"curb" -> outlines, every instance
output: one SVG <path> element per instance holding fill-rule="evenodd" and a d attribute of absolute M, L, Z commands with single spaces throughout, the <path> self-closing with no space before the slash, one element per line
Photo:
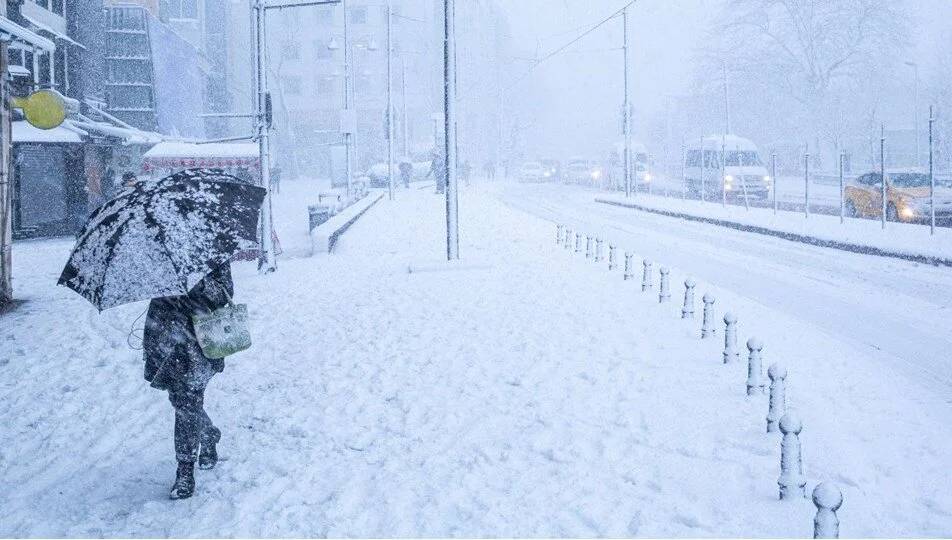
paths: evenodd
<path fill-rule="evenodd" d="M 659 209 L 632 203 L 613 200 L 600 197 L 596 197 L 594 202 L 615 206 L 623 207 L 659 215 L 719 226 L 736 230 L 780 238 L 790 241 L 855 253 L 900 259 L 914 262 L 940 266 L 952 267 L 952 259 L 941 257 L 906 253 L 859 244 L 825 239 L 807 235 L 783 231 L 716 218 L 709 218 L 681 212 Z"/>

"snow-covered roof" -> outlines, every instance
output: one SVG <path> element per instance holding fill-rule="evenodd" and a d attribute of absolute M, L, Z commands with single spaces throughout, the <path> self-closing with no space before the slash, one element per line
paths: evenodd
<path fill-rule="evenodd" d="M 12 123 L 12 143 L 43 143 L 74 144 L 83 142 L 81 135 L 73 131 L 62 126 L 47 130 L 37 128 L 24 121 L 16 121 Z"/>
<path fill-rule="evenodd" d="M 259 146 L 255 143 L 245 143 L 241 142 L 231 143 L 210 143 L 204 144 L 176 141 L 165 141 L 156 145 L 144 154 L 144 158 L 250 158 L 259 159 Z"/>
<path fill-rule="evenodd" d="M 703 142 L 705 148 L 715 148 L 720 149 L 722 145 L 729 150 L 758 150 L 757 145 L 751 140 L 732 134 L 715 134 L 704 137 Z M 697 147 L 692 145 L 692 147 Z"/>

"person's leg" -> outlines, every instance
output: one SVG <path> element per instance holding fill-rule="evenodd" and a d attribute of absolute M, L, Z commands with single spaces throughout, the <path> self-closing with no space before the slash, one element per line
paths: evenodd
<path fill-rule="evenodd" d="M 201 423 L 200 442 L 201 448 L 199 456 L 199 468 L 205 470 L 214 468 L 218 461 L 217 444 L 220 440 L 221 436 L 221 432 L 213 423 L 203 408 L 200 412 L 201 416 Z"/>
<path fill-rule="evenodd" d="M 175 410 L 174 443 L 176 458 L 178 465 L 176 479 L 169 496 L 174 499 L 182 499 L 190 497 L 194 491 L 194 465 L 198 455 L 200 436 L 204 424 L 203 397 L 202 392 L 186 388 L 174 388 L 169 390 L 169 398 Z"/>

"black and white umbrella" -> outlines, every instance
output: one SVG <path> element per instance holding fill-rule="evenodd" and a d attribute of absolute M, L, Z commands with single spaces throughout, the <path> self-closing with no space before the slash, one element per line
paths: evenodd
<path fill-rule="evenodd" d="M 191 169 L 154 181 L 140 182 L 126 189 L 91 215 L 81 233 L 58 282 L 72 289 L 90 301 L 100 310 L 149 298 L 186 294 L 207 274 L 230 259 L 237 251 L 257 248 L 258 216 L 266 191 L 262 188 L 244 184 L 237 178 L 215 169 Z"/>

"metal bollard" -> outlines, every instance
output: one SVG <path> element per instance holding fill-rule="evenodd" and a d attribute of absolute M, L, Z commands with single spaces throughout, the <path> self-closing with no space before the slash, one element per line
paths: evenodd
<path fill-rule="evenodd" d="M 564 236 L 564 248 L 567 250 L 571 249 L 572 245 L 571 242 L 572 234 L 573 234 L 571 229 L 567 228 L 566 228 Z"/>
<path fill-rule="evenodd" d="M 803 474 L 802 463 L 801 444 L 798 436 L 802 430 L 802 423 L 797 415 L 793 412 L 789 412 L 780 419 L 779 427 L 783 437 L 781 444 L 781 472 L 778 482 L 780 499 L 785 500 L 801 498 L 805 498 L 805 487 L 806 481 Z"/>
<path fill-rule="evenodd" d="M 603 259 L 603 241 L 599 238 L 595 238 L 595 253 L 594 262 L 601 262 Z"/>
<path fill-rule="evenodd" d="M 725 325 L 725 346 L 723 354 L 723 363 L 729 363 L 739 359 L 739 352 L 737 349 L 737 329 L 736 331 L 737 319 L 733 313 L 727 312 L 723 318 Z"/>
<path fill-rule="evenodd" d="M 835 539 L 839 537 L 839 520 L 836 513 L 843 503 L 843 495 L 839 489 L 835 484 L 828 482 L 823 482 L 816 487 L 813 492 L 812 498 L 817 510 L 814 520 L 814 538 Z"/>
<path fill-rule="evenodd" d="M 643 272 L 642 291 L 644 292 L 649 290 L 653 287 L 652 278 L 652 262 L 644 258 L 643 263 Z"/>
<path fill-rule="evenodd" d="M 769 410 L 766 418 L 767 424 L 767 433 L 776 432 L 778 429 L 778 423 L 780 419 L 786 412 L 785 395 L 785 379 L 787 376 L 787 370 L 781 363 L 773 363 L 768 370 L 768 376 L 771 381 L 769 393 Z"/>
<path fill-rule="evenodd" d="M 575 253 L 580 253 L 582 248 L 581 247 L 581 234 L 576 232 L 575 235 L 575 250 L 574 248 Z"/>
<path fill-rule="evenodd" d="M 623 278 L 625 281 L 633 279 L 632 267 L 632 263 L 633 255 L 626 252 L 625 255 L 624 274 Z"/>
<path fill-rule="evenodd" d="M 682 309 L 682 319 L 694 319 L 694 289 L 696 285 L 695 281 L 691 278 L 687 278 L 684 283 L 685 286 L 684 301 Z"/>
<path fill-rule="evenodd" d="M 614 270 L 617 265 L 616 262 L 616 247 L 613 245 L 609 245 L 608 265 L 609 271 Z"/>
<path fill-rule="evenodd" d="M 593 246 L 592 237 L 586 234 L 586 238 L 585 257 L 587 259 L 591 259 L 593 255 Z"/>
<path fill-rule="evenodd" d="M 747 346 L 749 351 L 748 364 L 748 373 L 746 385 L 747 389 L 747 395 L 749 396 L 763 393 L 765 388 L 762 370 L 762 354 L 763 345 L 762 341 L 755 337 L 748 339 Z"/>
<path fill-rule="evenodd" d="M 564 227 L 562 224 L 557 224 L 557 231 L 556 242 L 557 246 L 562 244 L 562 240 Z"/>
<path fill-rule="evenodd" d="M 703 308 L 703 315 L 701 333 L 701 338 L 703 339 L 713 336 L 716 332 L 713 322 L 713 306 L 715 302 L 715 298 L 709 293 L 705 293 L 702 299 L 704 305 Z"/>
<path fill-rule="evenodd" d="M 669 274 L 670 272 L 668 268 L 663 266 L 659 268 L 660 277 L 659 292 L 659 303 L 664 303 L 670 301 L 670 297 Z"/>

